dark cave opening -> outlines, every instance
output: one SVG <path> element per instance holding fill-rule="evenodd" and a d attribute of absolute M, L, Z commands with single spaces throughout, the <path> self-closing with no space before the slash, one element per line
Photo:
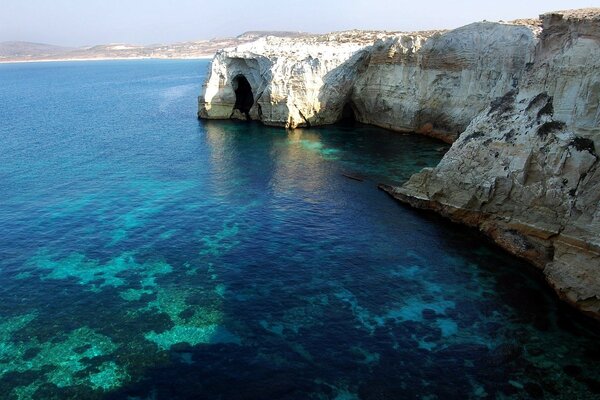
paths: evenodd
<path fill-rule="evenodd" d="M 254 103 L 254 99 L 251 86 L 248 81 L 246 77 L 242 75 L 237 75 L 233 80 L 233 87 L 235 92 L 236 98 L 234 109 L 236 109 L 243 113 L 247 116 Z"/>
<path fill-rule="evenodd" d="M 352 103 L 349 102 L 344 105 L 339 121 L 341 123 L 348 124 L 352 124 L 356 122 L 356 119 L 355 108 Z"/>

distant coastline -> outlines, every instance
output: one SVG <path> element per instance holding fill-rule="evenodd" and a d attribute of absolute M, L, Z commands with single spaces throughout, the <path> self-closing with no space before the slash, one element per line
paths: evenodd
<path fill-rule="evenodd" d="M 34 63 L 61 62 L 78 62 L 101 61 L 116 61 L 120 60 L 124 61 L 129 60 L 209 60 L 213 58 L 214 54 L 212 55 L 185 57 L 172 57 L 168 58 L 166 57 L 115 57 L 93 58 L 74 58 L 52 59 L 40 59 L 18 60 L 0 60 L 0 64 L 11 64 Z"/>
<path fill-rule="evenodd" d="M 66 61 L 84 61 L 134 59 L 201 59 L 212 58 L 217 51 L 224 48 L 234 47 L 246 43 L 268 36 L 293 37 L 307 35 L 299 32 L 261 31 L 250 31 L 236 37 L 191 41 L 168 44 L 157 44 L 141 45 L 122 43 L 115 43 L 81 47 L 77 48 L 60 46 L 51 44 L 16 41 L 0 42 L 0 63 Z"/>

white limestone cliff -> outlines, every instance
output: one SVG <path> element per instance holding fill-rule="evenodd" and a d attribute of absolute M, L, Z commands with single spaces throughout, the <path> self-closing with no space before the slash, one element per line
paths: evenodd
<path fill-rule="evenodd" d="M 356 32 L 349 31 L 325 36 L 307 36 L 299 38 L 288 38 L 268 37 L 249 44 L 217 52 L 212 62 L 210 73 L 199 101 L 199 117 L 212 119 L 235 118 L 260 120 L 266 124 L 291 128 L 310 125 L 330 124 L 336 122 L 345 98 L 349 96 L 358 69 L 365 61 L 369 47 L 378 38 L 388 36 L 384 33 Z M 252 90 L 253 102 L 247 116 L 235 108 L 237 80 L 241 75 L 247 80 Z"/>
<path fill-rule="evenodd" d="M 454 143 L 438 166 L 415 175 L 403 187 L 383 187 L 395 197 L 416 207 L 431 209 L 461 223 L 477 227 L 510 252 L 527 259 L 540 268 L 561 297 L 600 320 L 600 175 L 596 150 L 600 144 L 600 8 L 547 13 L 540 20 L 505 23 L 480 22 L 447 32 L 398 33 L 352 32 L 296 38 L 268 38 L 233 49 L 221 50 L 215 57 L 199 103 L 199 117 L 257 119 L 265 123 L 290 128 L 334 123 L 350 112 L 358 121 L 400 131 L 416 131 Z M 241 91 L 245 79 L 249 85 Z"/>
<path fill-rule="evenodd" d="M 351 108 L 358 121 L 401 131 L 419 131 L 451 141 L 466 128 L 471 119 L 485 108 L 493 98 L 500 96 L 518 83 L 533 56 L 539 28 L 534 25 L 508 24 L 481 22 L 448 32 L 386 33 L 351 31 L 327 35 L 296 38 L 267 38 L 248 44 L 218 52 L 211 65 L 211 71 L 199 100 L 199 116 L 210 119 L 237 118 L 259 120 L 266 124 L 290 128 L 330 124 L 340 120 L 346 105 Z M 235 110 L 237 79 L 243 75 L 249 82 L 255 100 L 247 116 Z"/>
<path fill-rule="evenodd" d="M 488 105 L 492 99 L 503 94 L 519 83 L 523 76 L 526 64 L 531 61 L 538 30 L 536 26 L 482 22 L 473 24 L 442 34 L 435 35 L 425 41 L 409 36 L 375 44 L 365 73 L 360 75 L 355 85 L 352 98 L 360 121 L 400 131 L 418 131 L 422 133 L 431 133 L 450 142 L 467 127 L 470 121 Z"/>

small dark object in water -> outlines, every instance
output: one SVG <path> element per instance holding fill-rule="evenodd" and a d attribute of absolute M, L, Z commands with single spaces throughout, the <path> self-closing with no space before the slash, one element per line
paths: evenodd
<path fill-rule="evenodd" d="M 567 365 L 563 367 L 563 371 L 568 375 L 574 377 L 581 375 L 582 371 L 581 367 L 574 365 Z"/>
<path fill-rule="evenodd" d="M 544 393 L 542 388 L 537 384 L 535 383 L 529 382 L 524 385 L 524 388 L 530 397 L 535 399 L 542 398 L 544 397 Z"/>
<path fill-rule="evenodd" d="M 386 192 L 391 195 L 394 189 L 393 186 L 382 183 L 378 184 L 378 189 Z"/>
<path fill-rule="evenodd" d="M 422 315 L 425 320 L 431 320 L 436 319 L 437 315 L 437 314 L 434 310 L 426 308 L 422 310 Z"/>
<path fill-rule="evenodd" d="M 364 181 L 364 179 L 358 176 L 348 174 L 344 173 L 342 173 L 343 176 L 348 178 L 351 179 L 362 182 Z"/>
<path fill-rule="evenodd" d="M 543 354 L 544 352 L 541 348 L 537 347 L 531 347 L 533 348 L 528 348 L 528 353 L 533 356 L 539 356 Z"/>
<path fill-rule="evenodd" d="M 491 351 L 490 356 L 487 361 L 489 365 L 493 365 L 497 366 L 506 364 L 514 361 L 520 357 L 522 353 L 522 349 L 519 345 L 515 344 L 506 343 L 497 347 Z"/>

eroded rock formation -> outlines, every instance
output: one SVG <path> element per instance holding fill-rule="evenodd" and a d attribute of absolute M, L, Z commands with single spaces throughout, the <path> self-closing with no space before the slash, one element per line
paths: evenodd
<path fill-rule="evenodd" d="M 549 282 L 563 298 L 597 318 L 600 314 L 600 173 L 598 166 L 600 137 L 600 11 L 549 13 L 543 16 L 543 29 L 536 46 L 535 55 L 519 85 L 494 101 L 473 119 L 436 168 L 422 170 L 401 188 L 386 188 L 392 195 L 419 208 L 432 209 L 456 221 L 479 228 L 507 250 L 529 260 L 543 270 Z"/>
<path fill-rule="evenodd" d="M 291 39 L 269 38 L 218 53 L 213 61 L 210 74 L 199 102 L 199 116 L 206 118 L 235 118 L 259 120 L 267 124 L 290 128 L 333 123 L 350 113 L 359 121 L 401 131 L 416 131 L 454 143 L 438 166 L 416 174 L 403 187 L 384 187 L 395 197 L 416 207 L 434 210 L 456 221 L 477 227 L 510 252 L 527 259 L 543 270 L 549 282 L 564 299 L 600 320 L 600 173 L 596 149 L 600 148 L 600 9 L 585 9 L 544 14 L 539 21 L 518 21 L 511 23 L 476 23 L 448 32 L 399 33 L 351 32 Z M 237 82 L 244 76 L 251 88 L 253 103 L 249 109 L 241 110 Z"/>
<path fill-rule="evenodd" d="M 339 119 L 344 103 L 349 96 L 359 68 L 363 68 L 369 54 L 368 49 L 376 39 L 387 35 L 380 33 L 346 32 L 327 36 L 309 36 L 298 38 L 267 37 L 252 43 L 217 52 L 211 66 L 210 74 L 199 101 L 199 115 L 204 118 L 216 119 L 231 118 L 249 118 L 262 121 L 266 124 L 291 128 L 303 126 L 335 123 Z M 235 82 L 242 75 L 250 84 L 255 101 L 247 116 L 235 107 L 237 99 Z"/>

